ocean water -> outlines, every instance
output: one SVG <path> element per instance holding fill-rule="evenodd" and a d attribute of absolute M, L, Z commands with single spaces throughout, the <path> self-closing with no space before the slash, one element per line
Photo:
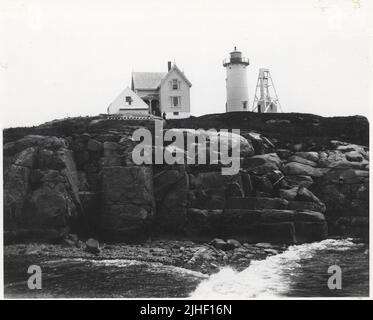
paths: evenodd
<path fill-rule="evenodd" d="M 262 298 L 307 297 L 365 297 L 369 295 L 369 256 L 367 244 L 356 243 L 351 239 L 336 240 L 328 239 L 323 241 L 306 244 L 290 246 L 285 252 L 260 261 L 253 261 L 249 267 L 241 272 L 237 272 L 230 268 L 225 268 L 199 284 L 195 291 L 189 297 L 197 299 L 239 299 Z M 341 289 L 329 289 L 328 280 L 332 274 L 328 272 L 329 266 L 338 265 L 341 269 Z"/>
<path fill-rule="evenodd" d="M 247 269 L 238 272 L 230 268 L 224 268 L 212 276 L 207 276 L 200 273 L 181 268 L 161 264 L 130 260 L 55 259 L 29 256 L 18 256 L 4 262 L 5 296 L 9 298 L 19 297 L 40 298 L 148 298 L 181 297 L 197 299 L 239 299 L 295 297 L 364 297 L 369 295 L 369 257 L 367 244 L 356 243 L 351 239 L 335 240 L 329 239 L 319 242 L 291 246 L 284 252 L 260 261 L 253 261 Z M 28 290 L 26 268 L 31 264 L 39 264 L 43 271 L 42 290 Z M 327 283 L 330 276 L 327 269 L 332 265 L 338 265 L 342 271 L 342 290 L 329 290 Z"/>

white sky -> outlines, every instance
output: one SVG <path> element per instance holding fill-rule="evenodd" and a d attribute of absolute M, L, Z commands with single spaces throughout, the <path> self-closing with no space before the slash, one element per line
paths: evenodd
<path fill-rule="evenodd" d="M 193 115 L 224 112 L 226 96 L 225 87 L 225 70 L 221 64 L 235 45 L 251 60 L 247 71 L 249 83 L 249 96 L 251 105 L 259 68 L 266 67 L 270 69 L 284 112 L 308 112 L 327 116 L 360 114 L 368 117 L 369 105 L 369 88 L 372 71 L 369 65 L 369 43 L 368 14 L 373 21 L 371 0 L 256 0 L 231 0 L 227 1 L 215 0 L 135 0 L 107 1 L 0 0 L 0 99 L 3 127 L 39 124 L 51 120 L 68 116 L 93 115 L 106 112 L 107 107 L 130 82 L 131 71 L 166 71 L 168 60 L 175 61 L 192 83 L 191 94 L 191 111 Z"/>

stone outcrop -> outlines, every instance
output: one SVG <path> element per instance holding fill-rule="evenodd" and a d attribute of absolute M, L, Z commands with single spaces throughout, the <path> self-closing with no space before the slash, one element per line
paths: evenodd
<path fill-rule="evenodd" d="M 154 206 L 153 183 L 152 172 L 150 168 L 140 166 L 124 167 L 115 166 L 111 167 L 104 167 L 102 171 L 102 181 L 103 209 L 100 216 L 100 227 L 106 234 L 127 237 L 133 236 L 140 232 L 144 232 L 150 219 L 154 213 Z"/>
<path fill-rule="evenodd" d="M 138 143 L 131 138 L 134 130 L 143 127 L 154 130 L 154 122 L 109 120 L 103 117 L 66 119 L 45 124 L 38 127 L 8 129 L 4 131 L 4 224 L 6 241 L 57 240 L 72 232 L 94 239 L 107 238 L 123 241 L 162 235 L 206 240 L 231 238 L 240 240 L 290 243 L 319 240 L 329 235 L 338 235 L 367 237 L 369 228 L 369 151 L 367 147 L 367 121 L 360 117 L 341 118 L 323 118 L 310 115 L 290 114 L 266 114 L 236 113 L 167 121 L 166 127 L 172 127 L 174 132 L 185 137 L 189 134 L 198 134 L 208 142 L 204 147 L 196 140 L 194 145 L 210 152 L 212 146 L 220 140 L 222 147 L 228 149 L 240 145 L 240 172 L 230 176 L 221 175 L 221 168 L 226 165 L 220 161 L 197 164 L 161 165 L 157 164 L 135 165 L 132 159 L 132 150 Z M 208 128 L 225 129 L 230 128 L 241 129 L 241 135 L 207 131 Z M 183 159 L 191 159 L 189 144 L 178 150 Z M 160 150 L 172 153 L 176 147 L 166 140 Z M 153 157 L 156 150 L 153 146 L 150 151 Z M 218 160 L 221 151 L 217 150 Z"/>
<path fill-rule="evenodd" d="M 66 140 L 61 138 L 35 135 L 30 135 L 16 141 L 4 144 L 4 213 L 5 239 L 11 241 L 15 238 L 24 239 L 38 239 L 53 240 L 61 237 L 71 229 L 77 228 L 79 217 L 82 213 L 78 190 L 78 178 L 74 160 Z"/>

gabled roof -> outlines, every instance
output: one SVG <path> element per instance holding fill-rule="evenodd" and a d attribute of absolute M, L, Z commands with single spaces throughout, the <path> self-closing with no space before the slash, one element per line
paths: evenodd
<path fill-rule="evenodd" d="M 132 78 L 134 89 L 144 89 L 155 90 L 160 86 L 162 79 L 168 73 L 164 72 L 133 72 L 132 74 Z"/>
<path fill-rule="evenodd" d="M 191 82 L 187 79 L 184 73 L 178 68 L 176 64 L 173 64 L 173 65 L 169 72 L 162 78 L 161 83 L 162 84 L 166 81 L 168 77 L 174 70 L 179 73 L 179 74 L 183 79 L 189 86 L 190 87 L 192 86 Z"/>
<path fill-rule="evenodd" d="M 113 114 L 118 113 L 119 110 L 148 110 L 149 106 L 133 91 L 127 86 L 108 107 L 107 111 L 109 114 Z M 126 103 L 126 97 L 129 96 L 132 98 L 132 102 L 130 105 Z"/>
<path fill-rule="evenodd" d="M 132 72 L 132 78 L 133 90 L 140 89 L 155 90 L 159 88 L 167 79 L 170 74 L 174 71 L 176 71 L 190 87 L 192 86 L 191 82 L 187 79 L 183 72 L 174 64 L 173 64 L 172 68 L 167 72 Z"/>

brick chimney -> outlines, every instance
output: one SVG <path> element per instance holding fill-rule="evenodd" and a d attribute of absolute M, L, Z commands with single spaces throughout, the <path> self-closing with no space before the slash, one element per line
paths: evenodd
<path fill-rule="evenodd" d="M 172 70 L 171 69 L 171 61 L 168 61 L 168 71 Z"/>

